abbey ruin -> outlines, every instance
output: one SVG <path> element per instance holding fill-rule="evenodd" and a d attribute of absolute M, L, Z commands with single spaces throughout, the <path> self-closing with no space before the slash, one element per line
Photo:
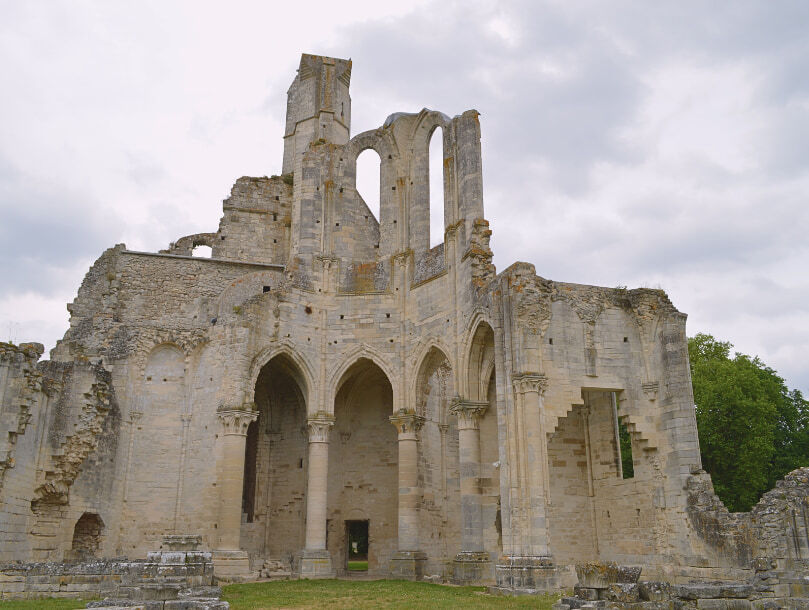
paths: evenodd
<path fill-rule="evenodd" d="M 575 565 L 600 561 L 642 567 L 644 578 L 676 583 L 718 580 L 757 584 L 761 598 L 809 598 L 809 582 L 800 584 L 809 564 L 809 478 L 798 470 L 747 514 L 730 514 L 719 502 L 701 465 L 687 350 L 686 320 L 662 290 L 609 288 L 552 281 L 537 275 L 534 265 L 518 261 L 498 274 L 492 264 L 491 231 L 484 214 L 479 115 L 473 109 L 451 118 L 437 111 L 391 114 L 380 128 L 351 137 L 350 61 L 304 54 L 288 94 L 283 163 L 279 176 L 238 178 L 225 202 L 218 231 L 182 237 L 160 252 L 137 252 L 120 243 L 104 252 L 90 269 L 69 308 L 70 327 L 45 361 L 41 344 L 0 345 L 0 591 L 10 594 L 73 592 L 20 566 L 84 565 L 93 558 L 139 560 L 160 546 L 165 536 L 199 536 L 221 579 L 255 578 L 267 560 L 300 578 L 348 575 L 351 535 L 365 536 L 370 576 L 491 584 L 504 592 L 555 590 L 576 583 Z M 444 242 L 430 248 L 429 142 L 443 138 Z M 356 158 L 371 148 L 380 158 L 380 218 L 376 218 L 356 190 Z M 191 255 L 200 244 L 212 248 L 210 259 Z"/>

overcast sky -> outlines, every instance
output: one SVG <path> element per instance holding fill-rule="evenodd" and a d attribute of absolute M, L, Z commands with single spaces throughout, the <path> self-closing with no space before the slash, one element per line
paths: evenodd
<path fill-rule="evenodd" d="M 217 229 L 223 199 L 238 176 L 280 174 L 285 97 L 302 52 L 352 58 L 353 134 L 379 126 L 390 112 L 434 108 L 452 116 L 473 107 L 482 113 L 485 212 L 492 225 L 495 262 L 500 271 L 517 259 L 534 263 L 540 276 L 560 281 L 665 288 L 677 308 L 689 314 L 688 333 L 709 332 L 762 359 L 805 393 L 809 386 L 809 2 L 565 2 L 255 2 L 0 2 L 0 338 L 54 344 L 67 328 L 66 303 L 72 300 L 87 269 L 105 248 L 124 241 L 130 249 L 156 251 L 181 235 Z"/>

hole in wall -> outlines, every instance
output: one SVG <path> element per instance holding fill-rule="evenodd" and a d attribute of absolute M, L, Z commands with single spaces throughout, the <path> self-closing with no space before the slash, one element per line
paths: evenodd
<path fill-rule="evenodd" d="M 443 128 L 437 127 L 432 133 L 429 144 L 429 191 L 430 195 L 429 206 L 430 232 L 429 247 L 434 247 L 444 241 L 444 183 L 443 160 Z"/>
<path fill-rule="evenodd" d="M 376 151 L 372 149 L 367 149 L 361 153 L 357 158 L 356 171 L 356 189 L 361 198 L 362 198 L 377 221 L 380 221 L 381 159 Z"/>
<path fill-rule="evenodd" d="M 192 257 L 205 258 L 211 258 L 212 254 L 212 247 L 205 245 L 198 245 L 193 247 L 192 252 Z"/>

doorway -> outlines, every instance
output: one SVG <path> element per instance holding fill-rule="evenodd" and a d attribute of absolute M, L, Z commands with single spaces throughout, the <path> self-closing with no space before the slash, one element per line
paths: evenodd
<path fill-rule="evenodd" d="M 369 520 L 346 520 L 346 540 L 347 544 L 346 569 L 349 572 L 368 572 L 369 532 Z"/>

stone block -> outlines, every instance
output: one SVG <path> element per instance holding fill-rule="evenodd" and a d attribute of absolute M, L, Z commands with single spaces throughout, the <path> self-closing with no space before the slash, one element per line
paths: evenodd
<path fill-rule="evenodd" d="M 593 601 L 597 600 L 599 596 L 599 589 L 591 588 L 584 587 L 578 584 L 574 585 L 574 595 L 578 598 L 582 600 Z"/>
<path fill-rule="evenodd" d="M 669 583 L 658 581 L 642 581 L 638 583 L 638 589 L 641 601 L 659 601 L 668 600 L 671 596 L 671 586 Z"/>
<path fill-rule="evenodd" d="M 640 599 L 638 585 L 635 583 L 612 583 L 605 589 L 599 590 L 599 596 L 604 600 L 624 603 L 629 603 L 638 602 Z"/>
<path fill-rule="evenodd" d="M 700 610 L 752 610 L 752 604 L 749 600 L 743 599 L 697 599 L 697 608 Z"/>

